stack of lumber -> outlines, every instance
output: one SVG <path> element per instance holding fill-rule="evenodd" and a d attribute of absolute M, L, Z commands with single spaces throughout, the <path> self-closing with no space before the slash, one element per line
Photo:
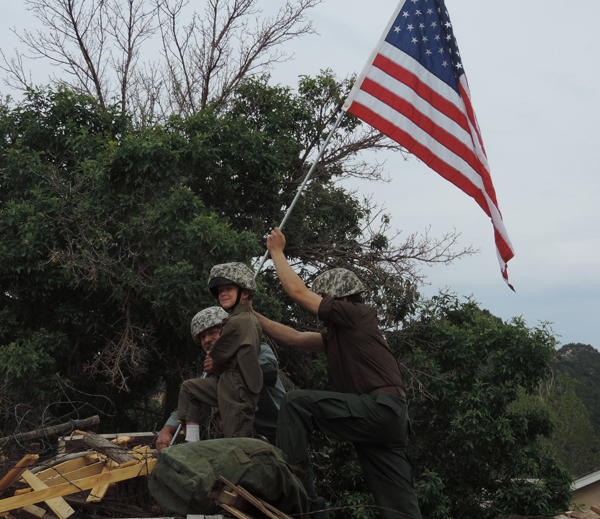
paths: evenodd
<path fill-rule="evenodd" d="M 64 452 L 42 464 L 38 464 L 38 454 L 29 454 L 25 456 L 0 479 L 0 516 L 28 519 L 42 519 L 48 507 L 58 519 L 67 519 L 76 513 L 67 502 L 65 497 L 75 494 L 84 495 L 86 503 L 96 503 L 102 501 L 110 485 L 114 483 L 149 474 L 156 462 L 148 445 L 138 445 L 132 448 L 123 447 L 117 444 L 127 444 L 134 441 L 136 437 L 120 437 L 112 442 L 95 433 L 80 433 L 78 439 L 82 440 L 81 444 L 86 450 L 73 453 Z"/>

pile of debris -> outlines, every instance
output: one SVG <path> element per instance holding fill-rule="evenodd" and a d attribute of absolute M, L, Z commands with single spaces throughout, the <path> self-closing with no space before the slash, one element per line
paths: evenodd
<path fill-rule="evenodd" d="M 133 433 L 125 435 L 104 435 L 76 430 L 68 436 L 60 438 L 58 454 L 50 459 L 40 462 L 39 454 L 26 454 L 13 467 L 6 467 L 7 458 L 1 458 L 4 476 L 0 478 L 0 516 L 9 519 L 67 519 L 75 515 L 77 510 L 89 508 L 94 516 L 123 517 L 153 517 L 159 515 L 161 511 L 148 492 L 145 476 L 151 473 L 156 463 L 157 452 L 152 447 L 156 439 L 156 433 Z M 289 516 L 221 476 L 212 485 L 209 497 L 225 511 L 239 519 L 251 519 L 258 516 L 273 519 L 293 519 Z M 130 503 L 135 499 L 124 499 L 122 491 L 115 484 L 131 483 L 134 478 L 139 478 L 138 492 L 144 501 L 144 508 Z M 19 435 L 19 440 L 28 441 L 36 437 L 60 433 L 59 429 L 53 428 Z M 99 422 L 98 416 L 91 419 L 64 424 L 72 430 L 74 426 L 93 426 Z M 7 444 L 9 439 L 0 438 L 0 453 Z"/>
<path fill-rule="evenodd" d="M 121 436 L 112 440 L 92 432 L 75 431 L 76 435 L 62 439 L 58 455 L 40 464 L 38 454 L 27 454 L 11 468 L 0 480 L 0 516 L 16 517 L 24 519 L 41 519 L 47 512 L 46 508 L 51 510 L 58 519 L 67 519 L 76 513 L 72 506 L 84 507 L 92 504 L 96 509 L 111 487 L 116 483 L 149 474 L 156 463 L 155 454 L 147 444 L 138 443 L 136 436 Z M 130 515 L 131 507 L 117 506 L 113 513 Z"/>

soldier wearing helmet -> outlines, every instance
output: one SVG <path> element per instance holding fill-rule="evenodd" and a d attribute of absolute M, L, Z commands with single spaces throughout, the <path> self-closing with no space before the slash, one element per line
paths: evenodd
<path fill-rule="evenodd" d="M 283 384 L 279 376 L 279 367 L 277 359 L 269 345 L 262 342 L 258 360 L 263 374 L 264 383 L 258 399 L 258 408 L 255 415 L 254 426 L 258 434 L 262 435 L 268 439 L 271 443 L 275 443 L 277 417 L 285 391 Z M 223 321 L 228 316 L 227 312 L 217 305 L 198 312 L 191 321 L 191 335 L 194 341 L 200 346 L 205 353 L 209 353 L 220 335 L 220 328 Z M 157 451 L 169 446 L 177 428 L 177 408 L 171 415 L 159 433 L 156 443 Z M 211 358 L 207 356 L 203 366 L 206 377 L 216 379 L 221 372 L 221 366 L 217 365 Z M 200 415 L 196 420 L 201 428 L 210 416 L 211 409 L 210 405 L 202 405 Z"/>
<path fill-rule="evenodd" d="M 324 510 L 326 501 L 317 495 L 308 450 L 308 438 L 316 429 L 330 438 L 352 442 L 372 493 L 384 519 L 421 518 L 412 480 L 412 469 L 406 453 L 409 428 L 404 388 L 397 361 L 378 326 L 376 310 L 366 305 L 362 295 L 367 289 L 356 275 L 347 269 L 334 269 L 317 276 L 310 291 L 290 266 L 284 254 L 285 237 L 276 227 L 267 240 L 267 246 L 284 289 L 294 301 L 318 316 L 328 326 L 324 333 L 300 332 L 270 320 L 255 312 L 265 334 L 283 346 L 326 353 L 328 374 L 332 391 L 297 390 L 289 392 L 284 399 L 278 419 L 277 446 L 285 452 L 289 462 L 307 473 L 303 483 L 311 501 L 311 511 Z M 310 514 L 317 519 L 327 518 L 327 511 Z"/>
<path fill-rule="evenodd" d="M 208 288 L 228 314 L 221 329 L 219 338 L 214 342 L 206 362 L 215 365 L 220 372 L 218 380 L 207 378 L 194 379 L 184 382 L 180 391 L 178 411 L 178 420 L 186 425 L 186 441 L 198 441 L 199 425 L 196 421 L 203 403 L 220 409 L 224 437 L 257 437 L 254 427 L 254 416 L 259 394 L 263 386 L 263 375 L 258 360 L 262 331 L 257 318 L 252 314 L 248 303 L 256 292 L 256 285 L 251 270 L 243 263 L 227 263 L 213 266 L 209 276 Z"/>

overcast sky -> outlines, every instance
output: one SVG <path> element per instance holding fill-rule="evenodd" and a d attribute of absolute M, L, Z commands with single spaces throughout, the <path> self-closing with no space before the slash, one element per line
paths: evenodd
<path fill-rule="evenodd" d="M 471 89 L 473 103 L 480 125 L 501 210 L 516 255 L 509 263 L 509 277 L 517 293 L 513 293 L 502 280 L 496 255 L 491 222 L 474 201 L 414 158 L 404 162 L 399 154 L 386 156 L 386 170 L 392 178 L 391 184 L 353 183 L 347 186 L 384 203 L 396 226 L 408 234 L 430 228 L 430 234 L 437 237 L 456 228 L 463 246 L 472 245 L 481 252 L 450 265 L 423 269 L 431 285 L 423 290 L 428 296 L 446 287 L 464 296 L 471 295 L 485 308 L 503 319 L 521 315 L 531 327 L 549 320 L 561 343 L 582 342 L 600 349 L 600 328 L 596 325 L 600 312 L 600 276 L 597 265 L 600 254 L 600 219 L 595 200 L 600 193 L 600 97 L 597 92 L 600 77 L 597 38 L 597 22 L 600 18 L 600 0 L 581 0 L 576 9 L 558 0 L 504 0 L 498 3 L 485 0 L 445 0 Z M 278 66 L 272 73 L 273 82 L 294 86 L 299 75 L 315 75 L 323 68 L 331 68 L 341 77 L 361 71 L 398 2 L 389 0 L 327 0 L 311 12 L 317 34 L 297 40 L 287 48 L 296 55 L 294 60 Z M 7 51 L 15 44 L 7 28 L 30 23 L 31 18 L 19 1 L 4 5 L 0 25 L 0 47 Z"/>

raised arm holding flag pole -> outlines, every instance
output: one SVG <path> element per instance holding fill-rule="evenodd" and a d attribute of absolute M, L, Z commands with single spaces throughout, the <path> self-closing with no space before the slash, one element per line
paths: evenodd
<path fill-rule="evenodd" d="M 514 290 L 508 282 L 507 262 L 515 255 L 500 212 L 478 124 L 471 103 L 470 93 L 463 65 L 444 0 L 401 0 L 387 25 L 377 45 L 344 105 L 344 109 L 367 123 L 401 145 L 476 201 L 492 221 L 498 258 L 502 275 L 510 288 Z M 343 116 L 342 111 L 279 227 L 282 228 Z M 268 256 L 266 251 L 256 271 L 257 276 Z"/>

